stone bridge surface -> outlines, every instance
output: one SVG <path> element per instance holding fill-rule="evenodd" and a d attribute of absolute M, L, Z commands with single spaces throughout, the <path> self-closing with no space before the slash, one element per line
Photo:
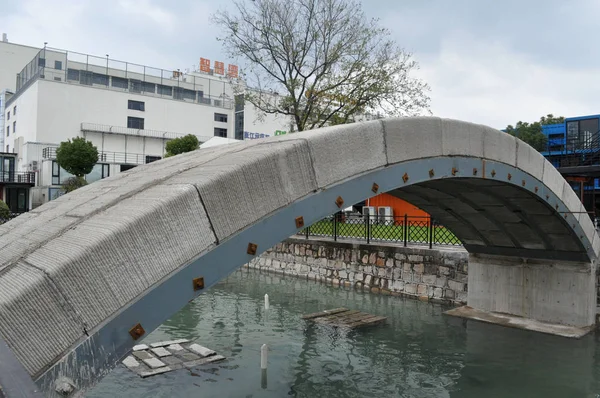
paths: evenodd
<path fill-rule="evenodd" d="M 505 133 L 480 125 L 434 117 L 390 119 L 333 127 L 267 139 L 199 150 L 145 165 L 89 185 L 53 201 L 0 226 L 0 351 L 0 364 L 18 376 L 0 379 L 5 388 L 25 373 L 47 395 L 52 397 L 57 385 L 72 385 L 76 395 L 108 372 L 136 344 L 135 331 L 144 336 L 192 299 L 249 260 L 301 229 L 298 217 L 307 225 L 378 192 L 388 192 L 424 209 L 452 230 L 470 253 L 468 305 L 486 311 L 507 313 L 547 322 L 591 328 L 595 321 L 595 263 L 600 247 L 599 238 L 579 199 L 557 170 L 530 146 Z"/>

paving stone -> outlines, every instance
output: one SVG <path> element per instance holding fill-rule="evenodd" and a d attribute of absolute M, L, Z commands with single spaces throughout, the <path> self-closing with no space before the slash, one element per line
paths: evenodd
<path fill-rule="evenodd" d="M 150 377 L 148 376 L 153 376 L 159 374 L 165 373 L 173 370 L 175 370 L 170 367 L 166 367 L 165 365 L 165 367 L 154 369 L 152 369 L 152 370 L 140 373 L 140 376 L 143 378 Z"/>
<path fill-rule="evenodd" d="M 136 351 L 132 353 L 135 357 L 141 360 L 149 359 L 154 358 L 151 354 L 146 351 Z"/>
<path fill-rule="evenodd" d="M 153 357 L 152 357 L 148 359 L 144 359 L 143 362 L 149 366 L 150 368 L 154 369 L 166 366 L 166 364 L 158 359 Z"/>
<path fill-rule="evenodd" d="M 167 346 L 168 351 L 169 350 L 174 351 L 181 351 L 185 349 L 179 344 L 173 344 L 169 346 Z"/>
<path fill-rule="evenodd" d="M 196 354 L 191 352 L 186 351 L 184 352 L 180 352 L 176 353 L 177 357 L 181 358 L 184 361 L 191 361 L 196 360 L 201 358 L 200 356 Z"/>
<path fill-rule="evenodd" d="M 126 367 L 132 370 L 134 370 L 134 368 L 138 368 L 140 365 L 140 364 L 136 359 L 136 358 L 130 355 L 131 356 L 126 357 L 122 362 Z"/>
<path fill-rule="evenodd" d="M 159 357 L 164 357 L 172 355 L 168 350 L 162 347 L 158 347 L 156 348 L 152 348 L 151 351 L 156 355 Z"/>
<path fill-rule="evenodd" d="M 139 344 L 141 345 L 136 345 L 132 348 L 132 352 L 133 351 L 147 350 L 149 348 L 148 345 L 144 344 Z"/>
<path fill-rule="evenodd" d="M 175 366 L 173 365 L 183 364 L 184 361 L 181 359 L 175 356 L 171 355 L 160 359 L 167 365 L 171 367 Z"/>

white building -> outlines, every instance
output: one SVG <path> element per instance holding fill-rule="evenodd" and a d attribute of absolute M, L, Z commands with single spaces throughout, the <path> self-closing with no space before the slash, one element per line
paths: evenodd
<path fill-rule="evenodd" d="M 203 63 L 200 71 L 187 72 L 171 71 L 72 52 L 48 48 L 36 49 L 4 42 L 0 44 L 0 65 L 5 65 L 5 59 L 10 59 L 5 69 L 0 69 L 0 82 L 11 81 L 6 75 L 13 74 L 14 87 L 10 86 L 5 98 L 2 153 L 0 161 L 7 176 L 4 183 L 0 181 L 0 199 L 5 199 L 12 211 L 19 212 L 26 211 L 56 197 L 61 194 L 61 185 L 70 175 L 58 166 L 55 159 L 56 149 L 61 142 L 79 135 L 94 143 L 99 152 L 99 162 L 87 177 L 88 183 L 164 157 L 166 141 L 189 134 L 195 134 L 202 143 L 214 136 L 238 139 L 249 139 L 275 135 L 289 130 L 289 119 L 268 115 L 257 121 L 257 111 L 234 94 L 230 79 L 223 74 L 223 64 L 217 69 L 212 69 Z M 13 57 L 6 48 L 17 48 Z M 21 61 L 21 68 L 15 67 Z"/>

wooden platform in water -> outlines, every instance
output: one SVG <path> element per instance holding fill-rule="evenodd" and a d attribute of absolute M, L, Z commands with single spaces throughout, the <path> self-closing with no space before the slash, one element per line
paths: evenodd
<path fill-rule="evenodd" d="M 325 324 L 333 326 L 349 328 L 356 328 L 374 325 L 382 323 L 388 318 L 379 316 L 345 308 L 334 308 L 336 309 L 327 310 L 315 313 L 307 314 L 302 316 L 303 319 L 313 321 L 317 323 Z"/>

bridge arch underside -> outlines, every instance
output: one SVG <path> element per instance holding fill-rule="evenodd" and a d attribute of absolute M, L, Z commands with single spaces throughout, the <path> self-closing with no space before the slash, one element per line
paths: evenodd
<path fill-rule="evenodd" d="M 573 226 L 568 224 L 568 219 L 575 224 L 580 216 L 588 217 L 586 213 L 558 213 L 547 200 L 526 189 L 499 180 L 467 177 L 434 180 L 399 188 L 387 193 L 407 201 L 431 214 L 433 218 L 453 232 L 461 241 L 466 250 L 471 253 L 520 257 L 532 259 L 542 259 L 584 262 L 589 261 L 588 251 L 582 241 L 582 237 L 576 235 Z"/>
<path fill-rule="evenodd" d="M 148 334 L 203 291 L 195 289 L 194 279 L 202 276 L 205 290 L 269 248 L 301 230 L 294 222 L 301 216 L 307 226 L 339 211 L 339 197 L 346 206 L 373 197 L 375 184 L 380 192 L 390 192 L 420 207 L 451 229 L 464 243 L 469 252 L 468 305 L 486 311 L 502 312 L 543 321 L 586 327 L 595 323 L 595 263 L 600 245 L 599 237 L 579 200 L 558 172 L 536 150 L 506 134 L 483 126 L 437 118 L 403 118 L 334 127 L 266 140 L 213 148 L 161 160 L 97 182 L 48 203 L 0 227 L 0 350 L 4 340 L 28 374 L 46 392 L 53 392 L 56 381 L 67 376 L 82 390 L 109 372 L 136 343 L 130 332 L 139 323 Z M 0 359 L 0 385 L 7 379 L 2 371 L 7 362 Z"/>

